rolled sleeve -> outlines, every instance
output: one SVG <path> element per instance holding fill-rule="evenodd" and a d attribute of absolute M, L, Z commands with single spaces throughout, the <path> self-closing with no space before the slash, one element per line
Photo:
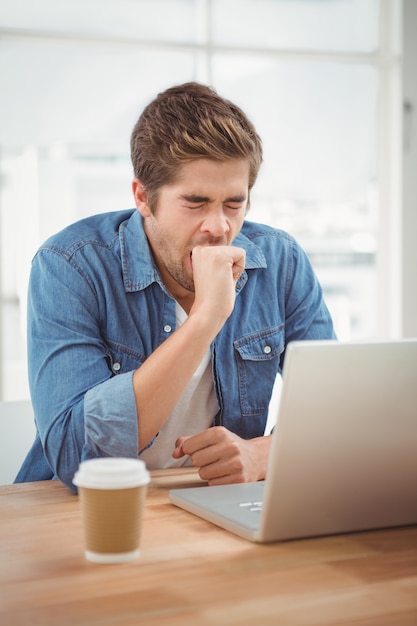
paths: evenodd
<path fill-rule="evenodd" d="M 87 391 L 84 400 L 85 424 L 85 442 L 82 455 L 84 460 L 91 458 L 107 456 L 138 457 L 138 428 L 135 398 L 133 390 L 133 372 L 121 374 Z"/>

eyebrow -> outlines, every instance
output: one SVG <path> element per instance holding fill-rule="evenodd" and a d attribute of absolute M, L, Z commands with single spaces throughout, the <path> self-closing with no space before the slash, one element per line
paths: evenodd
<path fill-rule="evenodd" d="M 208 203 L 212 201 L 209 197 L 205 196 L 201 196 L 196 194 L 185 194 L 180 196 L 180 198 L 186 201 L 193 203 Z M 246 200 L 246 195 L 241 194 L 235 196 L 229 197 L 224 200 L 224 202 L 241 203 Z"/>

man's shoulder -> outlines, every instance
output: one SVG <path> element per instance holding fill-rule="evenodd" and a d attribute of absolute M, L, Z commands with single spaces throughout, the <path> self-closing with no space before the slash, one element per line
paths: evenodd
<path fill-rule="evenodd" d="M 64 251 L 68 253 L 86 245 L 91 244 L 106 246 L 111 246 L 113 241 L 119 236 L 119 230 L 121 225 L 129 220 L 135 213 L 136 209 L 123 210 L 97 214 L 79 220 L 67 226 L 57 233 L 48 238 L 41 247 L 46 248 L 60 250 Z"/>

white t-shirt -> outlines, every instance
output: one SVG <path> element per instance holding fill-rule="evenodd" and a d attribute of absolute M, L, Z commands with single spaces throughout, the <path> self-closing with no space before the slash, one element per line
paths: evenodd
<path fill-rule="evenodd" d="M 160 431 L 153 444 L 147 449 L 141 452 L 140 459 L 144 461 L 149 469 L 165 468 L 190 465 L 189 457 L 185 456 L 179 459 L 173 459 L 172 454 L 178 437 L 192 435 L 212 426 L 218 407 L 214 389 L 212 373 L 210 349 L 208 350 L 192 377 L 171 414 Z M 176 303 L 176 319 L 178 328 L 187 318 L 187 313 Z"/>

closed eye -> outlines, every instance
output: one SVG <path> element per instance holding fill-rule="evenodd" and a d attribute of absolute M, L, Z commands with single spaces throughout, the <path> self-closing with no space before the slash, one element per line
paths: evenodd
<path fill-rule="evenodd" d="M 200 209 L 214 201 L 207 197 L 194 194 L 181 195 L 181 199 L 185 202 L 186 208 L 192 209 Z M 240 210 L 243 206 L 243 204 L 246 200 L 246 196 L 242 195 L 234 196 L 235 197 L 226 198 L 223 205 L 226 209 L 236 211 Z"/>
<path fill-rule="evenodd" d="M 244 195 L 237 195 L 239 196 L 235 196 L 227 198 L 224 202 L 224 206 L 228 209 L 234 210 L 238 210 L 242 208 L 243 205 L 246 200 L 246 196 Z"/>
<path fill-rule="evenodd" d="M 182 195 L 181 197 L 184 201 L 194 205 L 201 205 L 205 204 L 211 200 L 207 197 L 192 194 Z"/>
<path fill-rule="evenodd" d="M 231 210 L 240 210 L 242 208 L 242 204 L 235 205 L 229 204 L 224 204 L 225 208 Z"/>

